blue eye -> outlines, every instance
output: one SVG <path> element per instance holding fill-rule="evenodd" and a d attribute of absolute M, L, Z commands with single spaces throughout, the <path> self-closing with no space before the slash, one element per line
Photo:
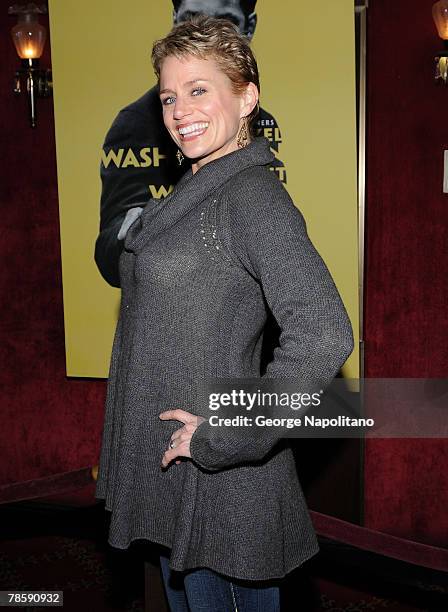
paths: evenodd
<path fill-rule="evenodd" d="M 203 94 L 206 93 L 206 89 L 202 87 L 197 87 L 192 90 L 191 95 L 194 96 L 198 96 Z M 162 105 L 172 105 L 176 100 L 175 96 L 169 96 L 163 99 L 162 100 Z"/>

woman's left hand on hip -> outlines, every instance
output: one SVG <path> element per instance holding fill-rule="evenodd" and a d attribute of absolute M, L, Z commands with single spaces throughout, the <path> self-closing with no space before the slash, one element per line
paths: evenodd
<path fill-rule="evenodd" d="M 182 427 L 174 432 L 167 444 L 167 449 L 162 458 L 162 467 L 167 467 L 170 462 L 177 457 L 184 457 L 191 458 L 190 449 L 190 441 L 193 434 L 201 422 L 205 421 L 204 417 L 198 416 L 181 409 L 174 409 L 160 413 L 159 418 L 163 420 L 176 420 L 184 424 Z M 181 460 L 176 460 L 176 464 L 180 464 Z"/>

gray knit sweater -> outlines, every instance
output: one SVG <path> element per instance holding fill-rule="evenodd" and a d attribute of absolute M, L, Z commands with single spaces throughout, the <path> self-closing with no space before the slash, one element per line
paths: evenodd
<path fill-rule="evenodd" d="M 264 376 L 273 379 L 294 379 L 311 386 L 328 384 L 354 348 L 350 322 L 328 270 L 307 236 L 304 220 L 275 174 L 268 169 L 273 158 L 267 139 L 257 138 L 248 146 L 209 163 L 193 175 L 189 170 L 168 198 L 150 201 L 128 232 L 120 262 L 122 301 L 112 352 L 96 498 L 104 499 L 111 514 L 109 544 L 126 549 L 133 540 L 143 538 L 171 548 L 170 565 L 175 571 L 205 567 L 235 578 L 258 580 L 282 577 L 318 552 L 317 541 L 296 473 L 293 455 L 288 444 L 272 435 L 264 437 L 219 432 L 206 421 L 199 426 L 191 439 L 191 459 L 162 471 L 160 463 L 172 433 L 183 425 L 176 421 L 160 421 L 158 413 L 177 406 L 195 414 L 196 383 L 208 378 L 260 378 L 260 351 L 268 306 L 281 328 L 280 344 Z"/>

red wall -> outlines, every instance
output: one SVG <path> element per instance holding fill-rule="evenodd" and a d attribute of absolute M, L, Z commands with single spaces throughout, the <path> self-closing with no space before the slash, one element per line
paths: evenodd
<path fill-rule="evenodd" d="M 367 227 L 365 336 L 366 340 L 366 377 L 383 377 L 448 378 L 448 194 L 442 194 L 443 150 L 448 148 L 448 89 L 434 85 L 434 55 L 442 46 L 433 24 L 431 12 L 433 0 L 371 0 L 368 15 Z M 368 441 L 365 456 L 365 524 L 370 527 L 431 543 L 448 544 L 448 445 L 446 440 L 403 440 Z"/>
<path fill-rule="evenodd" d="M 1 290 L 0 355 L 1 420 L 0 435 L 1 460 L 0 467 L 0 485 L 45 476 L 95 464 L 97 457 L 101 430 L 105 389 L 104 381 L 67 379 L 65 373 L 64 333 L 54 130 L 52 99 L 38 100 L 38 125 L 34 130 L 29 127 L 25 92 L 17 99 L 12 92 L 14 71 L 20 64 L 8 32 L 17 21 L 7 13 L 11 0 L 0 0 L 0 68 L 1 148 L 0 213 L 2 223 L 0 281 Z M 42 66 L 51 65 L 48 41 Z M 40 20 L 47 25 L 49 21 L 44 18 Z"/>
<path fill-rule="evenodd" d="M 448 90 L 433 85 L 433 54 L 440 47 L 431 18 L 432 0 L 371 0 L 368 19 L 368 133 L 366 307 L 366 376 L 371 377 L 447 377 L 448 363 L 447 333 L 448 273 L 448 195 L 442 194 L 442 150 L 448 146 L 446 113 Z M 25 95 L 16 99 L 12 93 L 12 78 L 18 60 L 8 34 L 15 21 L 6 14 L 11 1 L 0 0 L 0 55 L 0 86 L 2 174 L 0 184 L 0 199 L 3 233 L 0 245 L 3 264 L 0 268 L 1 301 L 0 344 L 1 357 L 0 386 L 2 390 L 0 444 L 3 450 L 0 468 L 0 485 L 45 476 L 94 464 L 98 458 L 106 382 L 65 378 L 63 314 L 53 113 L 52 100 L 38 100 L 38 127 L 32 131 L 28 124 Z M 446 441 L 428 440 L 368 441 L 365 456 L 365 525 L 430 543 L 447 544 L 448 451 Z M 42 65 L 51 64 L 48 43 Z"/>

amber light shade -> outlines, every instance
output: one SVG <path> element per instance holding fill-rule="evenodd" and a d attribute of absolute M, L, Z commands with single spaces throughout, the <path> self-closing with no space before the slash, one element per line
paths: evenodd
<path fill-rule="evenodd" d="M 37 59 L 41 57 L 46 39 L 46 28 L 38 22 L 37 14 L 26 13 L 19 16 L 18 24 L 11 29 L 11 34 L 17 53 L 21 59 Z"/>
<path fill-rule="evenodd" d="M 435 24 L 440 38 L 444 40 L 448 40 L 448 0 L 440 0 L 434 4 L 432 8 L 432 13 Z"/>

